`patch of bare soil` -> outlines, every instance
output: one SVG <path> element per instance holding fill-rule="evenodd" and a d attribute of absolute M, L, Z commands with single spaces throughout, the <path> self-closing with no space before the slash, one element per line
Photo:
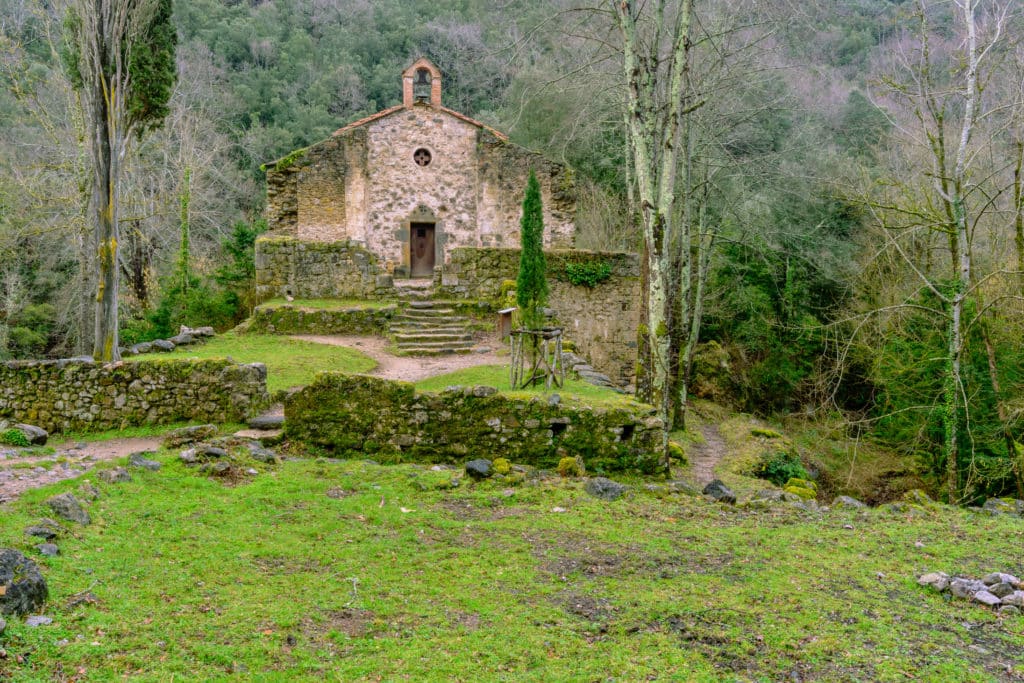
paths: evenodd
<path fill-rule="evenodd" d="M 27 490 L 79 476 L 91 470 L 96 464 L 125 457 L 136 452 L 155 450 L 159 447 L 161 439 L 156 437 L 137 437 L 78 444 L 55 444 L 55 454 L 23 456 L 23 451 L 16 449 L 0 449 L 0 503 L 13 500 Z"/>
<path fill-rule="evenodd" d="M 499 364 L 507 361 L 507 357 L 499 356 L 494 349 L 486 352 L 427 357 L 409 356 L 396 356 L 391 351 L 389 341 L 383 338 L 371 336 L 307 335 L 297 335 L 292 338 L 315 343 L 353 348 L 373 358 L 378 364 L 376 368 L 367 374 L 384 378 L 412 382 L 470 367 Z"/>
<path fill-rule="evenodd" d="M 691 462 L 691 473 L 697 485 L 702 488 L 716 478 L 714 469 L 726 454 L 727 447 L 716 426 L 712 425 L 704 425 L 700 429 L 704 439 L 704 443 L 694 445 L 688 454 Z"/>

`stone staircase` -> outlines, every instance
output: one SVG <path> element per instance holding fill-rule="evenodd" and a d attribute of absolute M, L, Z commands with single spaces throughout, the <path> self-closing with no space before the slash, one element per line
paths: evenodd
<path fill-rule="evenodd" d="M 471 353 L 476 343 L 469 318 L 458 314 L 445 302 L 422 300 L 414 300 L 409 302 L 405 311 L 393 319 L 390 332 L 399 352 L 405 355 L 438 355 Z"/>

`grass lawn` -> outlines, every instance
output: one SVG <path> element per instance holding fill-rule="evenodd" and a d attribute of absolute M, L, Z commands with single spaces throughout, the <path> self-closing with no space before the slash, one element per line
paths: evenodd
<path fill-rule="evenodd" d="M 376 367 L 376 362 L 364 354 L 351 348 L 312 343 L 273 335 L 240 335 L 228 332 L 204 343 L 177 349 L 170 353 L 153 353 L 126 359 L 131 361 L 144 359 L 153 360 L 168 358 L 229 358 L 242 363 L 261 362 L 266 364 L 268 372 L 268 390 L 272 393 L 279 390 L 310 383 L 318 371 L 339 371 L 353 373 L 365 373 Z"/>
<path fill-rule="evenodd" d="M 78 481 L 61 482 L 3 506 L 0 547 L 14 547 L 37 559 L 50 583 L 49 625 L 31 629 L 13 617 L 0 641 L 0 680 L 191 680 L 484 681 L 731 680 L 997 681 L 1024 674 L 1024 619 L 945 599 L 916 586 L 915 576 L 926 569 L 977 575 L 996 569 L 1022 573 L 1022 520 L 946 510 L 910 515 L 874 510 L 812 514 L 784 506 L 764 511 L 726 507 L 679 495 L 662 498 L 633 480 L 633 494 L 609 504 L 585 495 L 578 480 L 547 479 L 513 488 L 494 480 L 439 491 L 434 485 L 453 476 L 416 465 L 380 466 L 360 461 L 291 460 L 277 466 L 244 461 L 261 474 L 231 487 L 186 468 L 165 451 L 160 472 L 132 470 L 132 483 L 96 483 L 102 495 L 88 506 L 93 525 L 75 528 L 58 541 L 62 555 L 41 558 L 21 529 L 50 512 L 43 502 L 55 493 L 77 489 Z"/>
<path fill-rule="evenodd" d="M 453 385 L 466 386 L 486 385 L 498 388 L 502 393 L 510 396 L 527 398 L 557 393 L 564 399 L 575 399 L 587 404 L 600 407 L 622 407 L 639 404 L 632 397 L 611 390 L 568 378 L 563 388 L 545 391 L 543 387 L 534 387 L 529 389 L 513 391 L 509 390 L 509 364 L 501 365 L 481 365 L 421 380 L 415 384 L 418 390 L 436 392 Z"/>
<path fill-rule="evenodd" d="M 352 308 L 370 308 L 377 309 L 395 305 L 392 301 L 345 299 L 296 299 L 290 302 L 283 298 L 274 298 L 262 303 L 258 308 L 272 308 L 286 306 L 311 310 L 334 310 Z"/>

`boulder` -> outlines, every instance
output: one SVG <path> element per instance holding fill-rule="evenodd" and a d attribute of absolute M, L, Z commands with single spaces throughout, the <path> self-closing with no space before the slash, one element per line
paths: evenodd
<path fill-rule="evenodd" d="M 0 549 L 0 589 L 0 614 L 7 615 L 15 614 L 24 615 L 37 610 L 43 605 L 48 596 L 48 590 L 46 582 L 35 563 L 14 549 Z"/>
<path fill-rule="evenodd" d="M 196 340 L 191 334 L 186 333 L 182 333 L 171 337 L 167 340 L 177 346 L 185 346 L 194 344 Z"/>
<path fill-rule="evenodd" d="M 57 545 L 50 543 L 44 543 L 36 546 L 37 551 L 42 555 L 47 556 L 57 556 L 59 553 L 59 549 Z"/>
<path fill-rule="evenodd" d="M 985 585 L 990 586 L 1000 583 L 1008 583 L 1015 587 L 1019 585 L 1020 581 L 1016 576 L 1000 572 L 995 572 L 985 575 L 982 579 L 982 581 Z"/>
<path fill-rule="evenodd" d="M 276 463 L 278 461 L 278 457 L 276 453 L 264 447 L 257 443 L 251 443 L 247 445 L 253 459 L 266 464 Z"/>
<path fill-rule="evenodd" d="M 204 338 L 213 337 L 215 334 L 214 328 L 210 326 L 205 326 L 194 328 L 190 328 L 186 326 L 182 325 L 179 330 L 179 334 L 188 334 L 195 338 Z"/>
<path fill-rule="evenodd" d="M 101 471 L 97 473 L 97 477 L 102 481 L 113 484 L 116 483 L 123 483 L 132 481 L 132 478 L 129 472 L 123 467 L 114 467 L 116 468 Z"/>
<path fill-rule="evenodd" d="M 845 508 L 860 509 L 869 507 L 866 504 L 852 497 L 843 495 L 845 496 L 839 496 L 834 499 L 831 507 L 839 509 Z"/>
<path fill-rule="evenodd" d="M 26 527 L 24 531 L 25 535 L 41 538 L 45 540 L 51 540 L 63 533 L 63 529 L 58 522 L 48 518 L 43 518 L 33 525 Z"/>
<path fill-rule="evenodd" d="M 1006 497 L 1004 498 L 991 498 L 986 500 L 982 507 L 983 510 L 991 514 L 1007 514 L 1020 516 L 1024 516 L 1024 500 L 1015 499 Z"/>
<path fill-rule="evenodd" d="M 175 348 L 175 344 L 168 340 L 154 340 L 151 344 L 151 351 L 158 352 L 172 352 Z"/>
<path fill-rule="evenodd" d="M 48 439 L 48 432 L 42 428 L 32 425 L 19 423 L 13 426 L 23 433 L 31 445 L 45 445 Z"/>
<path fill-rule="evenodd" d="M 479 480 L 491 477 L 493 474 L 492 461 L 485 459 L 477 459 L 469 461 L 465 465 L 465 470 L 467 474 L 474 479 Z"/>
<path fill-rule="evenodd" d="M 1018 590 L 1002 597 L 1003 604 L 1024 608 L 1024 591 Z"/>
<path fill-rule="evenodd" d="M 217 427 L 212 424 L 205 424 L 186 427 L 173 430 L 167 433 L 162 441 L 165 447 L 172 448 L 197 442 L 214 437 L 217 433 Z"/>
<path fill-rule="evenodd" d="M 925 574 L 918 578 L 918 584 L 924 586 L 928 586 L 939 592 L 942 592 L 948 589 L 950 585 L 950 580 L 948 575 L 942 572 L 931 572 Z"/>
<path fill-rule="evenodd" d="M 144 469 L 151 471 L 158 471 L 161 467 L 161 463 L 146 457 L 154 453 L 151 451 L 145 451 L 130 454 L 128 461 L 129 466 Z"/>
<path fill-rule="evenodd" d="M 584 486 L 584 489 L 588 494 L 605 501 L 613 501 L 619 498 L 627 492 L 629 487 L 609 479 L 602 477 L 596 477 L 588 480 Z"/>
<path fill-rule="evenodd" d="M 249 420 L 248 425 L 251 429 L 262 430 L 275 430 L 283 427 L 285 419 L 283 415 L 260 415 Z"/>
<path fill-rule="evenodd" d="M 138 355 L 150 353 L 152 350 L 152 343 L 148 342 L 144 342 L 133 345 L 130 349 L 133 355 Z"/>
<path fill-rule="evenodd" d="M 65 493 L 50 498 L 47 503 L 57 516 L 62 518 L 82 525 L 86 525 L 90 524 L 91 520 L 88 514 L 82 507 L 77 498 L 72 493 Z"/>
<path fill-rule="evenodd" d="M 90 482 L 86 481 L 78 487 L 78 493 L 85 501 L 93 501 L 98 499 L 101 495 L 100 491 Z"/>
<path fill-rule="evenodd" d="M 1021 610 L 1018 606 L 1004 604 L 998 608 L 998 613 L 1008 615 L 1021 615 Z"/>
<path fill-rule="evenodd" d="M 1012 584 L 1005 582 L 989 585 L 988 591 L 1001 599 L 1015 592 L 1015 584 Z"/>
<path fill-rule="evenodd" d="M 913 489 L 906 492 L 902 498 L 902 500 L 912 505 L 915 505 L 927 508 L 934 508 L 937 504 L 925 493 L 919 489 Z"/>
<path fill-rule="evenodd" d="M 215 476 L 223 476 L 230 472 L 231 467 L 230 463 L 223 461 L 217 461 L 206 463 L 199 469 L 203 473 Z"/>
<path fill-rule="evenodd" d="M 990 592 L 986 590 L 981 590 L 973 594 L 971 599 L 974 601 L 987 606 L 995 606 L 1001 604 L 1001 599 Z"/>
<path fill-rule="evenodd" d="M 702 493 L 709 496 L 719 502 L 731 504 L 735 504 L 737 499 L 735 494 L 719 479 L 715 479 L 704 487 Z"/>
<path fill-rule="evenodd" d="M 952 594 L 958 598 L 970 598 L 977 593 L 986 589 L 986 586 L 980 581 L 958 577 L 951 580 L 949 587 Z"/>

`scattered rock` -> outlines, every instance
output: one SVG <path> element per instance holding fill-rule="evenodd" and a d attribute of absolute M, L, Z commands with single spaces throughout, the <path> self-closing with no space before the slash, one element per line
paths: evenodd
<path fill-rule="evenodd" d="M 123 483 L 132 481 L 132 478 L 128 470 L 123 467 L 114 467 L 116 468 L 101 471 L 97 473 L 97 477 L 103 481 L 109 483 Z"/>
<path fill-rule="evenodd" d="M 39 609 L 48 597 L 48 587 L 35 562 L 13 549 L 0 549 L 0 589 L 0 614 L 7 615 L 13 614 L 24 615 Z"/>
<path fill-rule="evenodd" d="M 588 480 L 584 486 L 585 492 L 604 501 L 613 501 L 619 498 L 628 491 L 629 487 L 609 479 L 602 477 L 596 477 Z"/>
<path fill-rule="evenodd" d="M 466 463 L 465 470 L 468 475 L 474 479 L 479 480 L 491 477 L 493 474 L 492 461 L 485 459 L 475 459 Z"/>
<path fill-rule="evenodd" d="M 151 344 L 151 351 L 156 352 L 170 352 L 174 350 L 175 346 L 173 342 L 166 340 L 154 340 Z"/>
<path fill-rule="evenodd" d="M 93 501 L 98 499 L 101 495 L 100 491 L 91 483 L 87 481 L 80 485 L 78 488 L 79 495 L 84 499 L 88 501 Z"/>
<path fill-rule="evenodd" d="M 832 503 L 832 507 L 837 509 L 846 508 L 860 509 L 868 507 L 866 504 L 850 496 L 837 496 Z"/>
<path fill-rule="evenodd" d="M 983 510 L 991 514 L 1007 514 L 1020 516 L 1024 516 L 1024 500 L 1015 499 L 1006 497 L 1007 498 L 991 498 L 986 500 L 982 507 Z"/>
<path fill-rule="evenodd" d="M 216 334 L 214 328 L 210 326 L 204 326 L 196 328 L 192 328 L 182 325 L 179 330 L 179 334 L 188 334 L 197 338 L 207 338 L 212 337 Z"/>
<path fill-rule="evenodd" d="M 950 580 L 948 575 L 942 572 L 931 572 L 925 574 L 918 578 L 918 584 L 924 586 L 929 586 L 939 592 L 944 592 L 950 587 Z"/>
<path fill-rule="evenodd" d="M 990 586 L 1001 583 L 1007 583 L 1016 588 L 1021 581 L 1016 576 L 1005 573 L 997 572 L 986 574 L 982 579 L 982 581 L 985 585 Z"/>
<path fill-rule="evenodd" d="M 1015 592 L 1015 586 L 1008 583 L 1002 582 L 1003 583 L 994 584 L 989 587 L 988 591 L 999 598 L 1003 598 Z"/>
<path fill-rule="evenodd" d="M 41 555 L 48 556 L 55 556 L 59 555 L 59 549 L 57 545 L 50 543 L 42 543 L 44 544 L 37 545 L 36 548 Z"/>
<path fill-rule="evenodd" d="M 32 425 L 19 423 L 14 425 L 14 428 L 22 432 L 28 440 L 31 445 L 45 445 L 48 439 L 48 432 L 42 428 Z"/>
<path fill-rule="evenodd" d="M 671 481 L 666 484 L 667 488 L 670 492 L 693 496 L 700 496 L 700 490 L 688 482 L 681 480 L 674 480 L 676 481 Z"/>
<path fill-rule="evenodd" d="M 152 343 L 148 342 L 143 342 L 134 345 L 130 347 L 130 351 L 132 355 L 139 355 L 149 353 L 152 351 Z"/>
<path fill-rule="evenodd" d="M 128 461 L 129 466 L 144 469 L 151 471 L 158 471 L 161 467 L 161 463 L 158 462 L 147 457 L 149 455 L 153 455 L 153 451 L 144 451 L 130 454 Z"/>
<path fill-rule="evenodd" d="M 1002 597 L 1003 604 L 1024 608 L 1024 591 L 1018 590 Z"/>
<path fill-rule="evenodd" d="M 179 428 L 167 433 L 164 438 L 163 443 L 165 447 L 172 448 L 205 440 L 214 437 L 217 433 L 217 426 L 210 424 L 206 424 Z"/>
<path fill-rule="evenodd" d="M 989 606 L 995 606 L 1001 604 L 1001 599 L 987 590 L 980 590 L 971 597 L 973 601 Z"/>
<path fill-rule="evenodd" d="M 737 499 L 734 493 L 719 479 L 715 479 L 705 486 L 702 493 L 711 496 L 715 501 L 731 504 L 735 504 Z"/>
<path fill-rule="evenodd" d="M 33 628 L 40 626 L 52 624 L 53 619 L 47 616 L 39 615 L 33 615 L 26 618 L 25 622 L 26 626 Z"/>
<path fill-rule="evenodd" d="M 217 462 L 206 463 L 201 467 L 200 471 L 204 473 L 216 476 L 221 476 L 226 474 L 230 471 L 231 467 L 230 463 L 223 461 L 215 461 Z"/>
<path fill-rule="evenodd" d="M 77 498 L 72 493 L 64 493 L 51 498 L 46 502 L 56 515 L 64 519 L 75 522 L 82 525 L 86 525 L 90 524 L 91 520 L 88 514 L 82 507 Z"/>
<path fill-rule="evenodd" d="M 1004 604 L 998 608 L 998 614 L 1015 615 L 1021 615 L 1021 610 L 1018 606 Z"/>
<path fill-rule="evenodd" d="M 222 448 L 213 446 L 201 445 L 196 449 L 199 456 L 205 459 L 220 458 L 225 458 L 228 454 L 226 450 Z"/>
<path fill-rule="evenodd" d="M 183 451 L 179 454 L 180 459 L 184 464 L 189 465 L 195 464 L 199 461 L 197 452 L 195 448 L 191 448 Z"/>
<path fill-rule="evenodd" d="M 960 598 L 970 598 L 975 594 L 986 589 L 985 584 L 980 581 L 963 578 L 953 578 L 950 584 L 950 590 L 955 597 Z"/>
<path fill-rule="evenodd" d="M 257 443 L 251 443 L 247 445 L 253 459 L 266 464 L 272 464 L 278 462 L 278 457 L 276 453 L 264 447 Z"/>
<path fill-rule="evenodd" d="M 251 429 L 262 430 L 275 430 L 283 427 L 285 420 L 284 415 L 263 415 L 252 418 L 248 421 L 248 425 Z"/>
<path fill-rule="evenodd" d="M 190 333 L 182 333 L 171 337 L 167 340 L 177 346 L 184 346 L 193 344 L 197 341 Z"/>
<path fill-rule="evenodd" d="M 59 536 L 64 531 L 59 523 L 51 519 L 45 518 L 40 520 L 37 524 L 27 527 L 24 531 L 25 535 L 37 537 L 46 540 L 51 540 Z"/>

